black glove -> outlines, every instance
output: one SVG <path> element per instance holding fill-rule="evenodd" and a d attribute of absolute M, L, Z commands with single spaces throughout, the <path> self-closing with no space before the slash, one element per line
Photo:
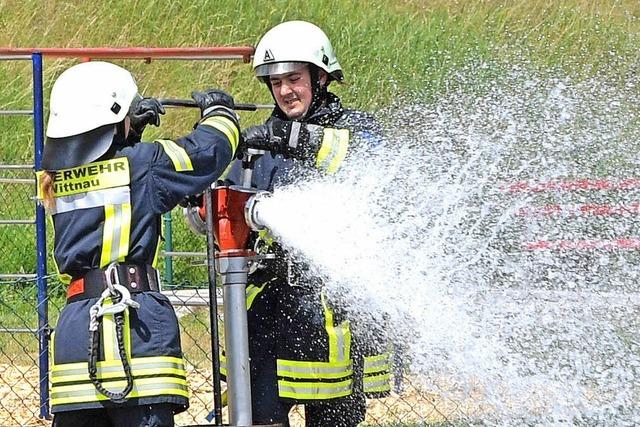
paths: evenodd
<path fill-rule="evenodd" d="M 295 158 L 301 160 L 314 160 L 320 145 L 322 139 L 323 127 L 294 121 L 287 121 L 275 118 L 272 118 L 267 124 L 250 127 L 243 132 L 243 138 L 242 147 L 259 149 L 269 151 L 273 154 L 280 154 L 287 158 Z"/>
<path fill-rule="evenodd" d="M 164 108 L 157 99 L 148 97 L 149 98 L 143 98 L 132 104 L 129 110 L 130 126 L 129 134 L 127 137 L 127 141 L 132 142 L 139 142 L 143 132 L 147 124 L 151 124 L 155 126 L 160 126 L 160 115 L 166 114 Z"/>
<path fill-rule="evenodd" d="M 232 96 L 221 90 L 215 89 L 208 89 L 204 91 L 195 91 L 191 93 L 191 95 L 201 111 L 201 116 L 203 119 L 215 115 L 221 115 L 230 118 L 237 126 L 238 122 L 238 117 L 233 110 L 235 104 Z"/>
<path fill-rule="evenodd" d="M 200 207 L 203 203 L 203 199 L 204 195 L 202 192 L 201 194 L 195 195 L 191 195 L 187 196 L 177 203 L 182 207 Z"/>
<path fill-rule="evenodd" d="M 241 141 L 239 149 L 237 151 L 237 155 L 240 159 L 247 148 L 252 148 L 262 150 L 269 151 L 273 148 L 273 144 L 271 142 L 271 134 L 269 126 L 264 124 L 250 127 L 244 130 L 241 135 Z"/>

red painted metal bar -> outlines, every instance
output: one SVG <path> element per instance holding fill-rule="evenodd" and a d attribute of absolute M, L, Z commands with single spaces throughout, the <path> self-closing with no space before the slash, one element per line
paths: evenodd
<path fill-rule="evenodd" d="M 604 250 L 608 251 L 619 250 L 636 250 L 640 249 L 640 237 L 633 236 L 613 239 L 593 239 L 571 240 L 541 240 L 529 242 L 523 244 L 523 249 L 527 251 L 546 250 L 556 251 L 579 250 Z"/>
<path fill-rule="evenodd" d="M 609 190 L 627 190 L 635 188 L 640 188 L 640 178 L 633 177 L 629 178 L 616 180 L 608 179 L 581 179 L 569 181 L 528 182 L 524 181 L 502 185 L 499 187 L 503 191 L 512 193 L 515 192 L 527 192 L 536 193 L 548 191 L 582 191 Z"/>
<path fill-rule="evenodd" d="M 223 46 L 221 47 L 189 47 L 181 48 L 177 47 L 167 48 L 137 47 L 122 48 L 104 47 L 82 48 L 22 48 L 0 47 L 0 56 L 19 56 L 30 55 L 34 53 L 40 53 L 45 57 L 67 57 L 99 59 L 114 59 L 144 59 L 148 61 L 152 59 L 241 59 L 245 62 L 250 62 L 255 49 L 251 46 Z"/>

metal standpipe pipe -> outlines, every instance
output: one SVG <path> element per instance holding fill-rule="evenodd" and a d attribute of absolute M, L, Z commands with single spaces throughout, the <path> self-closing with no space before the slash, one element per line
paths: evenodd
<path fill-rule="evenodd" d="M 250 363 L 248 343 L 248 327 L 246 303 L 246 287 L 248 279 L 249 261 L 261 257 L 248 247 L 251 230 L 264 229 L 261 223 L 256 224 L 259 217 L 255 211 L 256 202 L 265 192 L 258 193 L 256 189 L 237 186 L 219 186 L 212 189 L 211 206 L 207 206 L 213 214 L 213 233 L 219 249 L 215 257 L 216 270 L 220 276 L 223 289 L 224 337 L 225 347 L 227 375 L 227 391 L 230 426 L 252 426 L 251 388 L 250 377 Z M 246 219 L 247 211 L 257 219 L 249 223 Z M 255 229 L 250 223 L 260 227 Z"/>
<path fill-rule="evenodd" d="M 227 374 L 227 391 L 230 426 L 252 426 L 252 419 L 250 369 L 248 342 L 248 329 L 245 291 L 248 273 L 248 256 L 219 256 L 216 261 L 223 288 L 224 337 L 226 352 Z"/>

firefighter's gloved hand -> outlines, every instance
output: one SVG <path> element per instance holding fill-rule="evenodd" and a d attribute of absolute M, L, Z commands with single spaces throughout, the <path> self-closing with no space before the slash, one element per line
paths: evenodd
<path fill-rule="evenodd" d="M 181 207 L 200 207 L 203 203 L 203 194 L 198 194 L 200 195 L 191 195 L 187 196 L 178 203 Z"/>
<path fill-rule="evenodd" d="M 222 90 L 214 89 L 209 89 L 202 91 L 195 91 L 190 94 L 200 109 L 202 120 L 214 116 L 223 116 L 228 118 L 239 128 L 238 116 L 234 111 L 234 100 L 232 96 Z"/>
<path fill-rule="evenodd" d="M 241 145 L 245 148 L 251 148 L 263 150 L 269 150 L 272 148 L 271 139 L 271 134 L 269 125 L 260 125 L 252 126 L 244 130 L 241 135 Z"/>
<path fill-rule="evenodd" d="M 301 160 L 315 160 L 318 151 L 321 143 L 324 129 L 322 126 L 303 123 L 295 121 L 289 121 L 273 118 L 267 125 L 269 129 L 270 151 L 274 154 L 281 154 L 286 158 L 295 158 Z"/>
<path fill-rule="evenodd" d="M 160 115 L 165 114 L 165 110 L 158 100 L 154 98 L 149 97 L 140 99 L 136 102 L 132 103 L 128 115 L 130 119 L 130 129 L 126 140 L 131 143 L 139 142 L 147 124 L 151 124 L 155 126 L 160 126 Z"/>

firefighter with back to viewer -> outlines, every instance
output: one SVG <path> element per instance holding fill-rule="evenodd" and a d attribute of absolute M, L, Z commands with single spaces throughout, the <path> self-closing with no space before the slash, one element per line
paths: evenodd
<path fill-rule="evenodd" d="M 191 94 L 201 110 L 201 118 L 191 133 L 175 140 L 164 139 L 149 143 L 138 143 L 146 124 L 159 125 L 163 107 L 154 98 L 141 98 L 132 74 L 115 64 L 95 61 L 76 65 L 63 72 L 56 81 L 51 92 L 49 121 L 39 181 L 39 196 L 52 217 L 55 235 L 54 258 L 62 281 L 68 283 L 67 302 L 60 315 L 53 337 L 53 357 L 51 371 L 51 401 L 55 427 L 108 426 L 174 426 L 174 414 L 188 408 L 188 391 L 177 320 L 169 300 L 160 292 L 158 273 L 155 268 L 161 240 L 161 215 L 175 207 L 186 195 L 201 192 L 221 175 L 233 157 L 239 142 L 238 118 L 233 111 L 233 99 L 224 92 L 212 89 Z"/>
<path fill-rule="evenodd" d="M 294 404 L 305 404 L 306 426 L 346 427 L 355 426 L 364 420 L 366 408 L 365 397 L 380 397 L 389 392 L 389 357 L 383 333 L 371 333 L 365 338 L 356 333 L 345 312 L 328 300 L 322 289 L 322 279 L 309 277 L 303 272 L 308 268 L 274 242 L 269 249 L 276 253 L 277 261 L 263 263 L 249 278 L 247 297 L 253 416 L 255 424 L 281 423 L 288 426 L 288 412 Z M 262 141 L 267 149 L 278 143 L 277 155 L 264 155 L 256 160 L 252 177 L 252 186 L 267 191 L 294 181 L 304 175 L 336 172 L 348 153 L 356 148 L 378 144 L 381 138 L 378 123 L 367 113 L 343 108 L 340 99 L 327 89 L 331 81 L 343 82 L 343 73 L 330 41 L 322 30 L 311 23 L 300 21 L 289 21 L 276 26 L 266 33 L 257 45 L 253 64 L 257 77 L 267 85 L 276 103 L 271 116 L 265 124 L 251 127 L 243 131 L 244 142 L 259 146 Z M 239 160 L 233 166 L 226 180 L 236 184 L 242 184 L 242 166 Z M 368 325 L 369 331 L 380 331 L 376 325 Z M 311 157 L 308 151 L 310 147 L 316 147 Z"/>

